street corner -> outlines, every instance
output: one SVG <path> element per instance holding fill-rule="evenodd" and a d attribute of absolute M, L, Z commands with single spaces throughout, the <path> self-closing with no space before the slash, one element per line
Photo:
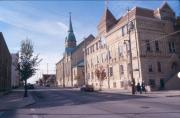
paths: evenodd
<path fill-rule="evenodd" d="M 23 108 L 21 107 L 26 107 L 30 105 L 35 104 L 35 100 L 30 92 L 28 95 L 28 97 L 24 97 L 21 103 L 23 103 L 18 107 Z"/>

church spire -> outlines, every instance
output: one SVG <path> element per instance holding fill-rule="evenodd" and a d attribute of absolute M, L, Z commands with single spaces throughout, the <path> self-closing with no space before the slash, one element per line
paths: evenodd
<path fill-rule="evenodd" d="M 71 12 L 69 12 L 69 28 L 68 32 L 73 32 L 72 22 L 71 19 Z"/>
<path fill-rule="evenodd" d="M 66 53 L 67 52 L 71 52 L 76 46 L 76 40 L 73 30 L 71 18 L 71 11 L 69 14 L 69 25 L 68 34 L 65 40 Z"/>

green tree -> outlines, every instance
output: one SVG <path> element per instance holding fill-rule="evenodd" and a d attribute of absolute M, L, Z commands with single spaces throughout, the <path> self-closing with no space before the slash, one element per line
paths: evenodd
<path fill-rule="evenodd" d="M 35 56 L 33 55 L 34 51 L 34 46 L 32 42 L 30 41 L 32 40 L 27 39 L 25 41 L 24 39 L 21 43 L 20 55 L 18 64 L 17 65 L 17 69 L 19 73 L 21 80 L 24 81 L 24 97 L 27 97 L 28 96 L 27 91 L 27 80 L 31 77 L 36 73 L 37 67 L 41 60 L 38 59 L 38 55 Z"/>

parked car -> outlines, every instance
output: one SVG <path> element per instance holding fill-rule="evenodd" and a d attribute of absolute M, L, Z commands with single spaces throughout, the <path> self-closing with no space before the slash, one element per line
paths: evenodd
<path fill-rule="evenodd" d="M 32 84 L 27 84 L 27 89 L 34 89 L 34 85 Z"/>
<path fill-rule="evenodd" d="M 91 85 L 83 85 L 80 89 L 80 91 L 87 92 L 93 92 L 94 91 L 94 87 Z"/>
<path fill-rule="evenodd" d="M 45 87 L 50 87 L 50 85 L 48 84 L 46 84 Z"/>

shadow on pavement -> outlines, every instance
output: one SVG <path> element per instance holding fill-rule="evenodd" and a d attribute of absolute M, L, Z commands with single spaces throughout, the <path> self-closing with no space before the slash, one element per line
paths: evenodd
<path fill-rule="evenodd" d="M 71 90 L 54 91 L 50 91 L 46 90 L 48 91 L 42 91 L 40 92 L 36 91 L 32 92 L 32 94 L 36 102 L 36 103 L 27 107 L 28 108 L 44 108 L 48 107 L 63 106 L 81 105 L 86 104 L 90 104 L 100 102 L 117 101 L 126 100 L 137 99 L 148 98 L 152 98 L 150 97 L 135 95 L 127 95 L 119 93 L 108 93 L 102 92 L 104 93 L 98 92 L 91 92 L 93 93 L 87 92 L 83 92 Z"/>

